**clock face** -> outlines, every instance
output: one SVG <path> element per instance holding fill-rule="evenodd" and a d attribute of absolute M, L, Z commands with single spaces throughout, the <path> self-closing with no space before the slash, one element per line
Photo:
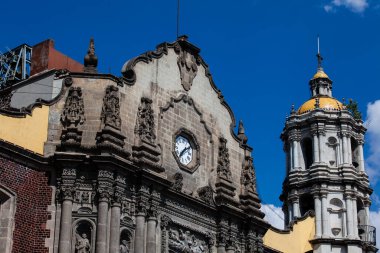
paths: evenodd
<path fill-rule="evenodd" d="M 186 165 L 187 165 L 192 161 L 193 157 L 193 149 L 188 139 L 182 136 L 178 136 L 176 139 L 175 148 L 175 153 L 177 156 L 181 164 Z"/>

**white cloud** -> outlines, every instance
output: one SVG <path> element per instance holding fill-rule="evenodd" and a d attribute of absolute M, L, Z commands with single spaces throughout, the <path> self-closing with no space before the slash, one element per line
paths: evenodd
<path fill-rule="evenodd" d="M 377 247 L 379 247 L 380 245 L 380 208 L 377 212 L 375 211 L 370 211 L 370 221 L 372 226 L 376 227 L 376 237 Z"/>
<path fill-rule="evenodd" d="M 263 204 L 261 208 L 261 211 L 265 213 L 265 215 L 264 220 L 265 220 L 271 224 L 272 226 L 280 229 L 284 229 L 284 215 L 281 207 L 277 207 L 271 204 Z"/>
<path fill-rule="evenodd" d="M 332 0 L 329 4 L 325 5 L 324 6 L 324 10 L 327 12 L 334 12 L 337 7 L 344 7 L 348 9 L 353 12 L 358 13 L 363 13 L 369 5 L 368 2 L 368 0 Z"/>
<path fill-rule="evenodd" d="M 365 125 L 367 128 L 367 141 L 369 148 L 369 156 L 366 160 L 366 171 L 370 179 L 371 184 L 376 185 L 380 178 L 380 99 L 374 102 L 367 105 L 367 120 L 365 121 Z"/>

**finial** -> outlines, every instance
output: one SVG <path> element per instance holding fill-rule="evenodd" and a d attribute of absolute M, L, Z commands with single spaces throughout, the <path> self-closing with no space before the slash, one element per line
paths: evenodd
<path fill-rule="evenodd" d="M 95 53 L 94 39 L 91 37 L 88 50 L 86 55 L 84 58 L 84 72 L 91 73 L 97 73 L 97 69 L 98 59 Z"/>
<path fill-rule="evenodd" d="M 289 114 L 294 115 L 296 114 L 295 108 L 295 105 L 293 104 L 292 103 L 291 109 L 291 113 Z"/>
<path fill-rule="evenodd" d="M 239 122 L 238 133 L 238 135 L 239 139 L 244 143 L 242 144 L 246 144 L 248 139 L 246 135 L 245 134 L 245 130 L 243 125 L 243 121 L 241 119 Z"/>

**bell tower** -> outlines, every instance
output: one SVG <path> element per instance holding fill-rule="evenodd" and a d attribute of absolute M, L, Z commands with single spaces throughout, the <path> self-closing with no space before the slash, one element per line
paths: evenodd
<path fill-rule="evenodd" d="M 287 117 L 281 137 L 286 155 L 286 177 L 283 184 L 283 191 L 280 198 L 283 202 L 283 208 L 285 215 L 285 225 L 288 226 L 299 218 L 311 211 L 315 216 L 315 237 L 311 242 L 313 246 L 313 252 L 324 253 L 353 253 L 376 252 L 375 241 L 375 228 L 370 226 L 369 219 L 370 195 L 373 191 L 369 186 L 369 181 L 365 170 L 363 153 L 364 135 L 366 130 L 361 119 L 354 116 L 354 112 L 332 96 L 332 81 L 324 71 L 322 67 L 322 57 L 318 51 L 318 65 L 317 72 L 309 82 L 311 97 L 296 110 L 292 106 L 291 115 Z"/>

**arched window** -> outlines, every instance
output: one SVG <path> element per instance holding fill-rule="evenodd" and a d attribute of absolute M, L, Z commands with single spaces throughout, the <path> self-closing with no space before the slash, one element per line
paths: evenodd
<path fill-rule="evenodd" d="M 309 169 L 313 162 L 313 153 L 312 140 L 309 138 L 304 138 L 301 143 L 302 150 L 305 167 L 305 169 Z"/>
<path fill-rule="evenodd" d="M 14 226 L 14 218 L 16 203 L 16 198 L 14 193 L 9 189 L 1 185 L 0 186 L 0 242 L 0 252 L 9 253 L 11 252 L 13 242 L 12 238 Z"/>
<path fill-rule="evenodd" d="M 359 165 L 359 157 L 358 142 L 353 138 L 351 138 L 351 152 L 352 160 L 352 164 L 356 169 Z"/>
<path fill-rule="evenodd" d="M 314 200 L 312 195 L 310 194 L 305 194 L 300 197 L 300 208 L 301 216 L 303 216 L 309 211 L 314 211 L 315 209 L 314 204 Z"/>

